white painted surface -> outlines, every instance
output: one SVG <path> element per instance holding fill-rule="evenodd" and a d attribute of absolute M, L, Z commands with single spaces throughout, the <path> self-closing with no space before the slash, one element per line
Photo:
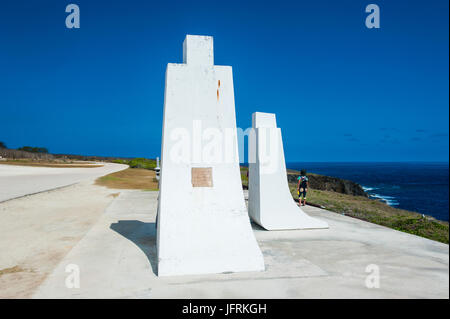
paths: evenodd
<path fill-rule="evenodd" d="M 6 165 L 0 165 L 0 202 L 31 194 L 66 186 L 85 180 L 92 179 L 125 169 L 129 166 L 128 165 L 109 163 L 97 163 L 103 165 L 102 167 L 82 168 L 63 168 L 41 167 Z"/>
<path fill-rule="evenodd" d="M 256 142 L 256 162 L 249 164 L 249 214 L 253 220 L 261 226 L 268 230 L 309 229 L 324 228 L 328 228 L 328 223 L 309 216 L 297 205 L 293 199 L 288 186 L 281 130 L 277 128 L 275 114 L 255 112 L 252 116 L 252 125 L 255 130 Z M 269 138 L 272 134 L 273 139 Z"/>
<path fill-rule="evenodd" d="M 157 228 L 158 274 L 160 276 L 264 270 L 264 263 L 262 255 L 252 231 L 244 200 L 238 158 L 237 139 L 234 138 L 233 156 L 231 161 L 225 162 L 206 158 L 197 153 L 181 157 L 182 162 L 178 161 L 172 152 L 179 146 L 185 146 L 191 150 L 201 149 L 197 144 L 202 142 L 202 137 L 198 136 L 194 127 L 201 126 L 203 130 L 212 128 L 223 134 L 228 129 L 236 129 L 235 109 L 232 70 L 230 66 L 214 66 L 212 57 L 213 37 L 197 36 L 187 36 L 185 42 L 185 64 L 168 64 L 166 74 L 165 101 L 163 127 L 161 173 Z M 191 167 L 212 167 L 212 175 L 213 187 L 193 187 L 191 181 Z M 188 133 L 190 141 L 181 142 L 172 139 L 172 135 L 181 129 Z"/>
<path fill-rule="evenodd" d="M 191 65 L 201 65 L 214 66 L 213 41 L 212 37 L 206 36 L 199 36 L 187 35 L 183 43 L 183 63 Z"/>

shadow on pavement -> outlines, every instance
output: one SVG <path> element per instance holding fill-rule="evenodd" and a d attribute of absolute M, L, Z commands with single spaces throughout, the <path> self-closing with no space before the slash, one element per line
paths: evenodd
<path fill-rule="evenodd" d="M 110 228 L 129 240 L 135 244 L 144 252 L 148 259 L 150 263 L 153 273 L 157 276 L 157 263 L 156 240 L 156 230 L 154 222 L 148 223 L 143 222 L 136 220 L 120 220 L 116 223 L 111 223 Z"/>

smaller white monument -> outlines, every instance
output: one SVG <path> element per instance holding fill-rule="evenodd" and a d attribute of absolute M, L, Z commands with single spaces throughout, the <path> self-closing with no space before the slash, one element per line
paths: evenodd
<path fill-rule="evenodd" d="M 252 125 L 255 134 L 254 153 L 254 159 L 250 158 L 249 169 L 249 199 L 248 206 L 249 214 L 254 221 L 265 229 L 270 230 L 307 229 L 328 228 L 328 224 L 325 222 L 307 215 L 296 203 L 293 199 L 289 189 L 287 178 L 281 130 L 277 128 L 275 114 L 255 112 L 252 116 Z"/>

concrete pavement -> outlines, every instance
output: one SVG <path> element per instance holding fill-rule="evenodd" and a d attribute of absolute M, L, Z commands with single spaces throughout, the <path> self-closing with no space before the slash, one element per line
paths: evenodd
<path fill-rule="evenodd" d="M 255 225 L 254 230 L 258 243 L 264 255 L 266 270 L 262 272 L 230 273 L 213 275 L 200 275 L 165 277 L 156 277 L 155 218 L 158 193 L 127 190 L 121 192 L 91 229 L 65 257 L 36 291 L 33 298 L 449 298 L 449 246 L 436 242 L 313 207 L 306 207 L 304 212 L 327 222 L 331 228 L 317 230 L 266 231 Z M 76 265 L 80 272 L 80 288 L 66 288 L 66 280 L 73 268 L 65 269 L 69 265 Z M 366 282 L 369 275 L 376 275 L 375 269 L 379 269 L 379 288 L 367 288 Z"/>
<path fill-rule="evenodd" d="M 2 202 L 0 204 L 0 298 L 29 298 L 37 288 L 71 250 L 86 234 L 104 213 L 107 208 L 118 194 L 116 190 L 94 185 L 92 181 L 87 180 L 74 185 Z"/>

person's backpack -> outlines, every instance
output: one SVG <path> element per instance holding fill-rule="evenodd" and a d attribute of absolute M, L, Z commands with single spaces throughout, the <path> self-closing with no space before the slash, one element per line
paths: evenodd
<path fill-rule="evenodd" d="M 300 188 L 306 189 L 305 188 L 307 187 L 307 183 L 308 179 L 307 176 L 300 176 Z"/>

